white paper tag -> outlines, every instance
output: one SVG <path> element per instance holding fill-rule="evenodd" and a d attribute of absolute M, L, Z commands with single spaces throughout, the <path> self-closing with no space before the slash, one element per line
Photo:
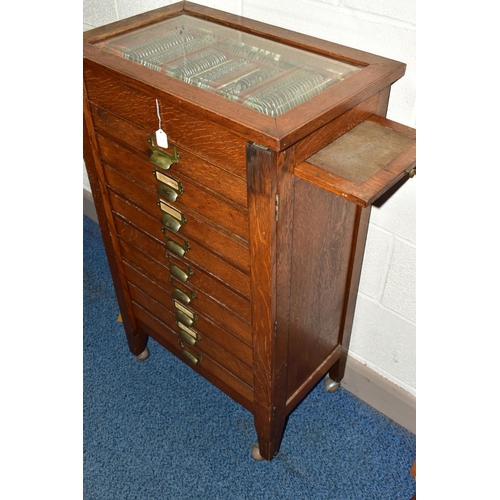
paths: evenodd
<path fill-rule="evenodd" d="M 167 135 L 161 128 L 156 131 L 156 138 L 157 144 L 159 147 L 168 148 L 168 140 Z"/>

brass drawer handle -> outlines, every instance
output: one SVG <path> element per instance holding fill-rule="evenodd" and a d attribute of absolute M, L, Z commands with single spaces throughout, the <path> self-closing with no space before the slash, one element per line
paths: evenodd
<path fill-rule="evenodd" d="M 181 341 L 190 346 L 195 346 L 199 339 L 198 335 L 193 336 L 183 330 L 181 330 L 178 335 Z"/>
<path fill-rule="evenodd" d="M 191 352 L 184 348 L 182 341 L 179 341 L 180 345 L 181 345 L 182 351 L 183 356 L 187 359 L 188 362 L 194 366 L 199 362 L 203 360 L 201 355 L 196 356 L 191 353 Z"/>
<path fill-rule="evenodd" d="M 159 183 L 157 190 L 157 194 L 161 197 L 171 202 L 175 202 L 180 193 L 169 186 L 165 184 L 161 183 Z"/>
<path fill-rule="evenodd" d="M 167 250 L 168 250 L 179 257 L 183 257 L 190 249 L 189 243 L 185 242 L 184 246 L 183 246 L 171 239 L 167 237 L 167 241 L 166 246 Z"/>
<path fill-rule="evenodd" d="M 173 285 L 172 278 L 173 277 L 182 283 L 185 283 L 194 273 L 192 269 L 188 265 L 186 270 L 179 266 L 171 259 L 169 254 L 167 252 L 167 258 L 170 265 L 170 272 L 171 276 L 170 281 Z"/>
<path fill-rule="evenodd" d="M 178 162 L 180 156 L 175 147 L 173 148 L 175 153 L 171 154 L 159 148 L 155 145 L 153 136 L 152 135 L 148 137 L 148 141 L 151 147 L 152 153 L 149 159 L 152 163 L 161 168 L 166 170 L 170 168 L 172 164 Z"/>
<path fill-rule="evenodd" d="M 176 233 L 178 232 L 185 222 L 184 223 L 175 218 L 170 215 L 166 213 L 162 215 L 161 221 L 162 225 L 166 227 L 169 230 Z"/>
<path fill-rule="evenodd" d="M 179 310 L 177 310 L 175 316 L 177 321 L 182 323 L 183 324 L 188 327 L 191 327 L 197 319 L 196 315 L 192 318 L 184 313 L 183 311 Z"/>
<path fill-rule="evenodd" d="M 193 272 L 189 266 L 187 270 L 186 271 L 182 269 L 182 268 L 171 262 L 170 271 L 172 276 L 179 281 L 185 284 L 188 280 L 193 274 Z"/>
<path fill-rule="evenodd" d="M 186 293 L 182 290 L 174 286 L 172 293 L 172 297 L 182 303 L 186 305 L 187 305 L 195 298 L 195 294 L 194 293 L 190 293 L 190 294 Z"/>

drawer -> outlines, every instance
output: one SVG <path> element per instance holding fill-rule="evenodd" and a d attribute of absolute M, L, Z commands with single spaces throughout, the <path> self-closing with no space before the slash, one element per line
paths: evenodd
<path fill-rule="evenodd" d="M 241 339 L 251 345 L 252 341 L 252 336 L 250 324 L 199 289 L 193 287 L 190 279 L 181 290 L 187 289 L 192 292 L 195 291 L 196 296 L 188 306 L 197 312 L 200 312 L 211 318 L 229 331 L 234 333 Z M 170 294 L 170 301 L 172 301 L 172 292 L 174 287 L 172 283 L 169 279 L 171 275 L 170 269 L 165 267 L 149 258 L 141 252 L 121 241 L 121 250 L 123 258 L 140 270 L 141 272 L 160 286 Z M 192 275 L 197 274 L 196 270 Z"/>
<path fill-rule="evenodd" d="M 165 256 L 166 253 L 164 245 L 146 235 L 132 225 L 128 224 L 120 218 L 115 218 L 115 224 L 118 234 L 123 241 L 135 250 L 136 256 L 134 261 L 138 266 L 145 270 L 149 264 L 154 270 L 154 274 L 165 283 L 165 272 L 167 272 L 166 281 L 170 280 L 170 265 Z M 250 301 L 233 290 L 198 266 L 190 262 L 188 264 L 193 272 L 187 283 L 188 286 L 203 292 L 232 311 L 236 313 L 249 323 L 251 322 L 251 312 Z M 138 261 L 143 253 L 148 260 L 140 265 Z M 246 340 L 251 344 L 251 336 Z M 130 256 L 126 256 L 130 260 Z"/>
<path fill-rule="evenodd" d="M 199 311 L 186 306 L 195 313 L 196 320 L 190 328 L 199 333 L 199 340 L 196 344 L 196 348 L 204 351 L 213 356 L 217 352 L 225 352 L 225 357 L 220 356 L 219 362 L 238 374 L 240 370 L 244 375 L 238 375 L 243 379 L 248 375 L 247 383 L 253 384 L 253 375 L 251 375 L 252 351 L 250 347 Z M 178 333 L 180 329 L 176 322 L 176 316 L 177 311 L 170 293 L 130 264 L 125 262 L 125 273 L 129 286 L 131 298 L 148 310 Z M 145 300 L 149 297 L 150 301 Z"/>
<path fill-rule="evenodd" d="M 193 267 L 201 268 L 206 271 L 209 275 L 219 279 L 221 283 L 237 293 L 239 292 L 248 299 L 250 298 L 250 277 L 248 276 L 207 250 L 191 241 L 191 250 L 184 257 L 187 264 Z M 143 233 L 146 240 L 152 239 L 156 244 L 151 251 L 146 252 L 157 261 L 166 265 L 168 261 L 166 256 L 167 252 L 165 245 L 165 239 L 162 238 L 163 234 L 158 238 Z M 129 229 L 135 229 L 135 234 L 139 233 L 139 226 L 134 223 L 134 218 L 122 217 L 115 217 L 117 230 L 120 235 L 121 222 L 130 222 Z M 123 202 L 116 195 L 113 199 L 115 206 Z M 140 216 L 148 217 L 144 213 L 133 207 L 133 209 L 138 211 Z M 151 245 L 145 246 L 140 245 L 140 249 L 151 248 Z M 191 259 L 194 250 L 195 260 Z M 203 264 L 198 264 L 198 260 Z"/>
<path fill-rule="evenodd" d="M 246 179 L 246 141 L 232 133 L 227 129 L 200 117 L 189 113 L 167 101 L 167 98 L 159 99 L 163 129 L 167 134 L 171 144 L 182 148 L 210 162 L 220 166 L 237 176 Z M 146 130 L 148 135 L 154 133 L 158 128 L 158 121 L 155 90 L 151 89 L 151 93 L 146 93 L 123 83 L 110 75 L 105 71 L 100 71 L 99 76 L 95 75 L 93 67 L 86 66 L 83 71 L 89 100 L 96 105 Z"/>
<path fill-rule="evenodd" d="M 153 172 L 155 166 L 151 163 L 140 159 L 133 154 L 123 149 L 103 138 L 98 136 L 98 140 L 102 157 L 106 164 L 113 168 L 105 168 L 106 179 L 109 185 L 117 189 L 131 199 L 140 195 L 146 202 L 145 193 L 134 193 L 140 186 L 151 193 L 149 203 L 155 204 L 159 197 L 157 190 L 159 183 Z M 170 171 L 160 170 L 160 174 L 172 178 L 182 184 L 183 191 L 174 202 L 184 209 L 190 209 L 248 241 L 248 225 L 247 210 L 227 200 L 193 182 L 181 174 L 174 177 Z"/>
<path fill-rule="evenodd" d="M 177 335 L 179 340 L 189 348 L 195 350 L 203 355 L 207 355 L 251 387 L 253 387 L 253 373 L 251 365 L 246 364 L 238 357 L 234 353 L 229 345 L 216 343 L 213 339 L 196 328 L 198 339 L 194 346 L 183 340 L 179 335 L 180 329 L 176 323 L 175 312 L 154 300 L 154 299 L 138 288 L 133 285 L 129 286 L 132 299 L 144 309 L 171 328 Z"/>
<path fill-rule="evenodd" d="M 197 183 L 202 185 L 245 208 L 248 206 L 247 199 L 247 189 L 246 180 L 236 176 L 214 164 L 204 160 L 182 148 L 177 146 L 180 157 L 179 161 L 171 166 L 170 175 L 181 175 Z M 92 105 L 92 110 L 95 127 L 99 134 L 133 152 L 143 159 L 148 161 L 148 166 L 154 166 L 149 161 L 151 150 L 150 145 L 147 140 L 148 136 L 147 131 L 103 109 Z M 107 155 L 103 147 L 102 154 Z"/>
<path fill-rule="evenodd" d="M 187 361 L 182 352 L 182 348 L 178 341 L 178 337 L 176 333 L 164 323 L 137 304 L 133 302 L 133 309 L 139 328 L 158 342 L 182 359 L 199 373 L 250 411 L 252 411 L 253 401 L 254 400 L 252 387 L 251 387 L 222 366 L 207 355 L 202 355 L 202 360 L 194 366 Z"/>
<path fill-rule="evenodd" d="M 189 238 L 189 250 L 184 257 L 210 272 L 241 292 L 246 296 L 250 297 L 249 256 L 248 250 L 196 218 L 189 213 L 189 222 L 183 228 L 183 234 Z M 160 217 L 154 218 L 143 210 L 110 191 L 109 196 L 112 209 L 118 214 L 165 245 L 168 237 L 175 240 L 181 239 L 170 232 L 163 233 Z M 224 260 L 230 265 L 219 265 Z M 196 234 L 196 238 L 190 236 Z"/>

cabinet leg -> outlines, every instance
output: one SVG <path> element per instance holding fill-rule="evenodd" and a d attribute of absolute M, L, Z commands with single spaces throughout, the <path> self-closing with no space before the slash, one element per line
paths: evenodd
<path fill-rule="evenodd" d="M 325 387 L 327 390 L 327 381 L 329 380 L 333 383 L 335 383 L 339 385 L 342 380 L 344 376 L 345 372 L 347 357 L 347 351 L 341 353 L 340 359 L 335 363 L 329 371 L 327 378 L 325 381 Z M 334 392 L 333 390 L 328 392 Z"/>
<path fill-rule="evenodd" d="M 270 409 L 267 411 L 262 410 L 255 414 L 254 418 L 258 439 L 258 443 L 254 444 L 252 448 L 252 457 L 257 460 L 264 460 L 271 461 L 278 453 L 282 440 L 287 418 L 283 415 L 279 415 L 279 413 Z"/>
<path fill-rule="evenodd" d="M 140 333 L 134 336 L 127 334 L 127 338 L 130 352 L 135 356 L 138 361 L 142 361 L 148 358 L 149 354 L 149 350 L 147 346 L 148 339 L 148 335 Z"/>

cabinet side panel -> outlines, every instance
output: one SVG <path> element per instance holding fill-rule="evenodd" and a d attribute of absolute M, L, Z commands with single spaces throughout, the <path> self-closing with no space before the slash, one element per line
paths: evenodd
<path fill-rule="evenodd" d="M 339 333 L 341 325 L 355 217 L 355 205 L 343 199 L 302 180 L 298 180 L 295 185 L 293 249 L 291 269 L 289 352 L 289 364 L 287 388 L 287 397 L 290 398 L 315 372 L 332 353 L 341 341 Z"/>

